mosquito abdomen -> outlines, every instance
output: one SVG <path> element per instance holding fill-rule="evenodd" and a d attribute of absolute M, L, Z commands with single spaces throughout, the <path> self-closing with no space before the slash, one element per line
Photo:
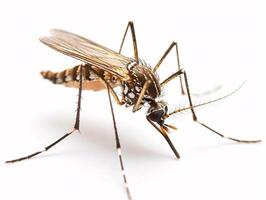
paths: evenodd
<path fill-rule="evenodd" d="M 43 78 L 47 79 L 56 84 L 63 84 L 70 81 L 77 81 L 77 79 L 79 76 L 79 68 L 82 66 L 80 65 L 74 67 L 73 68 L 67 69 L 63 71 L 59 72 L 45 71 L 40 72 L 43 77 Z M 85 70 L 82 71 L 85 72 Z"/>
<path fill-rule="evenodd" d="M 92 90 L 97 91 L 102 90 L 106 88 L 102 81 L 99 78 L 95 73 L 101 74 L 103 79 L 104 79 L 109 82 L 111 79 L 112 81 L 112 75 L 107 72 L 103 72 L 103 70 L 95 68 L 87 64 L 82 64 L 84 65 L 79 65 L 74 67 L 60 72 L 44 71 L 40 72 L 43 77 L 44 78 L 49 80 L 53 83 L 56 84 L 60 84 L 64 85 L 68 87 L 79 88 L 79 81 L 81 68 L 82 66 L 82 73 L 83 80 L 82 89 L 88 90 Z M 120 85 L 120 84 L 121 83 L 118 81 L 113 82 L 108 83 L 113 87 Z"/>

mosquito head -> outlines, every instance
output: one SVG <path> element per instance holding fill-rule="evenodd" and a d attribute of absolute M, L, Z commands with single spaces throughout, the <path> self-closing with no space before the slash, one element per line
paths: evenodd
<path fill-rule="evenodd" d="M 161 101 L 155 102 L 157 101 L 152 101 L 148 104 L 150 104 L 150 108 L 148 109 L 147 114 L 146 116 L 148 120 L 154 123 L 154 122 L 158 124 L 160 129 L 162 133 L 166 134 L 170 131 L 169 128 L 174 129 L 172 130 L 177 130 L 177 128 L 175 126 L 171 125 L 165 123 L 165 119 L 169 117 L 168 112 L 168 108 L 166 102 Z"/>
<path fill-rule="evenodd" d="M 161 125 L 165 124 L 164 123 L 164 120 L 166 114 L 167 116 L 168 108 L 165 102 L 161 101 L 155 102 L 157 101 L 153 101 L 150 103 L 150 107 L 147 112 L 147 117 L 148 119 Z"/>

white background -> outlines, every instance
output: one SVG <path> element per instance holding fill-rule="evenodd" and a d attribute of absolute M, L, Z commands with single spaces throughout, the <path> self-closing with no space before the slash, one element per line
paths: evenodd
<path fill-rule="evenodd" d="M 81 62 L 60 54 L 42 45 L 38 40 L 39 36 L 47 35 L 50 28 L 61 28 L 78 33 L 116 50 L 118 49 L 127 21 L 134 20 L 140 56 L 153 66 L 174 39 L 179 43 L 181 64 L 187 71 L 192 92 L 200 93 L 222 85 L 222 89 L 211 95 L 202 97 L 194 102 L 221 96 L 234 89 L 247 79 L 246 85 L 230 98 L 198 110 L 198 119 L 227 135 L 249 139 L 265 139 L 265 59 L 266 37 L 265 24 L 265 6 L 262 1 L 238 1 L 234 0 L 216 1 L 143 1 L 80 1 L 29 1 L 0 1 L 0 70 L 1 111 L 0 152 L 0 199 L 6 200 L 23 199 L 80 199 L 126 199 L 116 151 L 111 116 L 106 91 L 96 93 L 86 91 L 83 96 L 81 120 L 81 134 L 75 134 L 58 145 L 50 151 L 31 160 L 6 166 L 3 161 L 32 153 L 41 149 L 61 136 L 70 129 L 74 122 L 77 90 L 56 86 L 42 79 L 38 73 L 42 70 L 50 70 L 59 71 Z M 262 200 L 266 198 L 265 186 L 266 182 L 265 163 L 265 142 L 258 144 L 238 144 L 218 137 L 206 129 L 192 122 L 190 113 L 172 118 L 171 123 L 178 127 L 178 131 L 169 134 L 182 158 L 177 161 L 166 142 L 145 120 L 145 110 L 132 115 L 131 109 L 115 106 L 115 110 L 126 170 L 133 198 L 138 200 L 145 199 L 217 199 L 247 199 Z M 178 107 L 184 100 L 176 89 L 177 81 L 165 88 L 165 97 L 170 98 L 169 108 Z M 174 54 L 171 54 L 158 73 L 164 78 L 176 69 Z M 127 53 L 131 51 L 130 40 L 126 44 Z"/>

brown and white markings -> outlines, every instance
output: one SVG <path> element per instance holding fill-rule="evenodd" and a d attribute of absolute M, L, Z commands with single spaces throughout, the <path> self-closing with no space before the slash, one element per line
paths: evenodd
<path fill-rule="evenodd" d="M 199 121 L 193 108 L 208 104 L 222 99 L 233 94 L 236 90 L 229 94 L 220 98 L 207 102 L 194 105 L 192 103 L 186 71 L 180 68 L 177 43 L 173 42 L 168 48 L 156 65 L 152 68 L 144 61 L 139 59 L 136 38 L 133 23 L 129 22 L 125 31 L 119 51 L 116 52 L 85 38 L 72 33 L 56 29 L 51 30 L 51 36 L 40 38 L 40 41 L 50 47 L 62 53 L 84 62 L 84 63 L 69 69 L 56 73 L 49 71 L 40 72 L 44 78 L 56 84 L 62 84 L 68 87 L 78 88 L 78 100 L 75 124 L 73 130 L 63 136 L 43 149 L 27 156 L 12 160 L 6 161 L 6 163 L 12 163 L 31 158 L 46 151 L 76 131 L 79 131 L 81 100 L 82 90 L 92 90 L 97 91 L 107 89 L 110 105 L 114 128 L 117 152 L 128 198 L 132 199 L 128 185 L 121 153 L 121 148 L 111 98 L 111 94 L 118 105 L 124 105 L 128 107 L 133 106 L 132 112 L 140 110 L 144 104 L 148 107 L 146 118 L 149 123 L 163 136 L 169 145 L 176 157 L 181 158 L 168 136 L 169 129 L 177 129 L 172 125 L 165 123 L 165 120 L 173 114 L 187 110 L 191 110 L 193 120 L 217 135 L 237 142 L 248 143 L 257 143 L 261 140 L 242 140 L 225 136 L 207 125 Z M 158 100 L 161 95 L 162 87 L 179 76 L 182 95 L 187 95 L 189 103 L 188 107 L 169 112 L 166 102 Z M 176 51 L 177 65 L 177 71 L 160 83 L 156 72 L 171 50 Z M 134 58 L 130 58 L 122 55 L 121 53 L 125 38 L 129 29 L 131 30 L 134 52 Z M 116 87 L 121 87 L 121 98 L 114 89 Z"/>

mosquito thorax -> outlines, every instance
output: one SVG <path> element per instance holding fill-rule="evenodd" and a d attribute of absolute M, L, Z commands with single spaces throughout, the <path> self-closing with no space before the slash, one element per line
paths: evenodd
<path fill-rule="evenodd" d="M 158 76 L 154 73 L 153 73 L 151 68 L 144 62 L 143 61 L 138 64 L 134 61 L 130 63 L 128 69 L 130 77 L 131 80 L 123 83 L 123 94 L 125 98 L 126 106 L 128 107 L 134 105 L 135 105 L 141 92 L 146 81 L 150 81 L 150 85 L 149 85 L 142 101 L 141 105 L 145 104 L 147 99 L 155 99 L 160 96 L 161 92 L 160 84 L 159 83 Z"/>

